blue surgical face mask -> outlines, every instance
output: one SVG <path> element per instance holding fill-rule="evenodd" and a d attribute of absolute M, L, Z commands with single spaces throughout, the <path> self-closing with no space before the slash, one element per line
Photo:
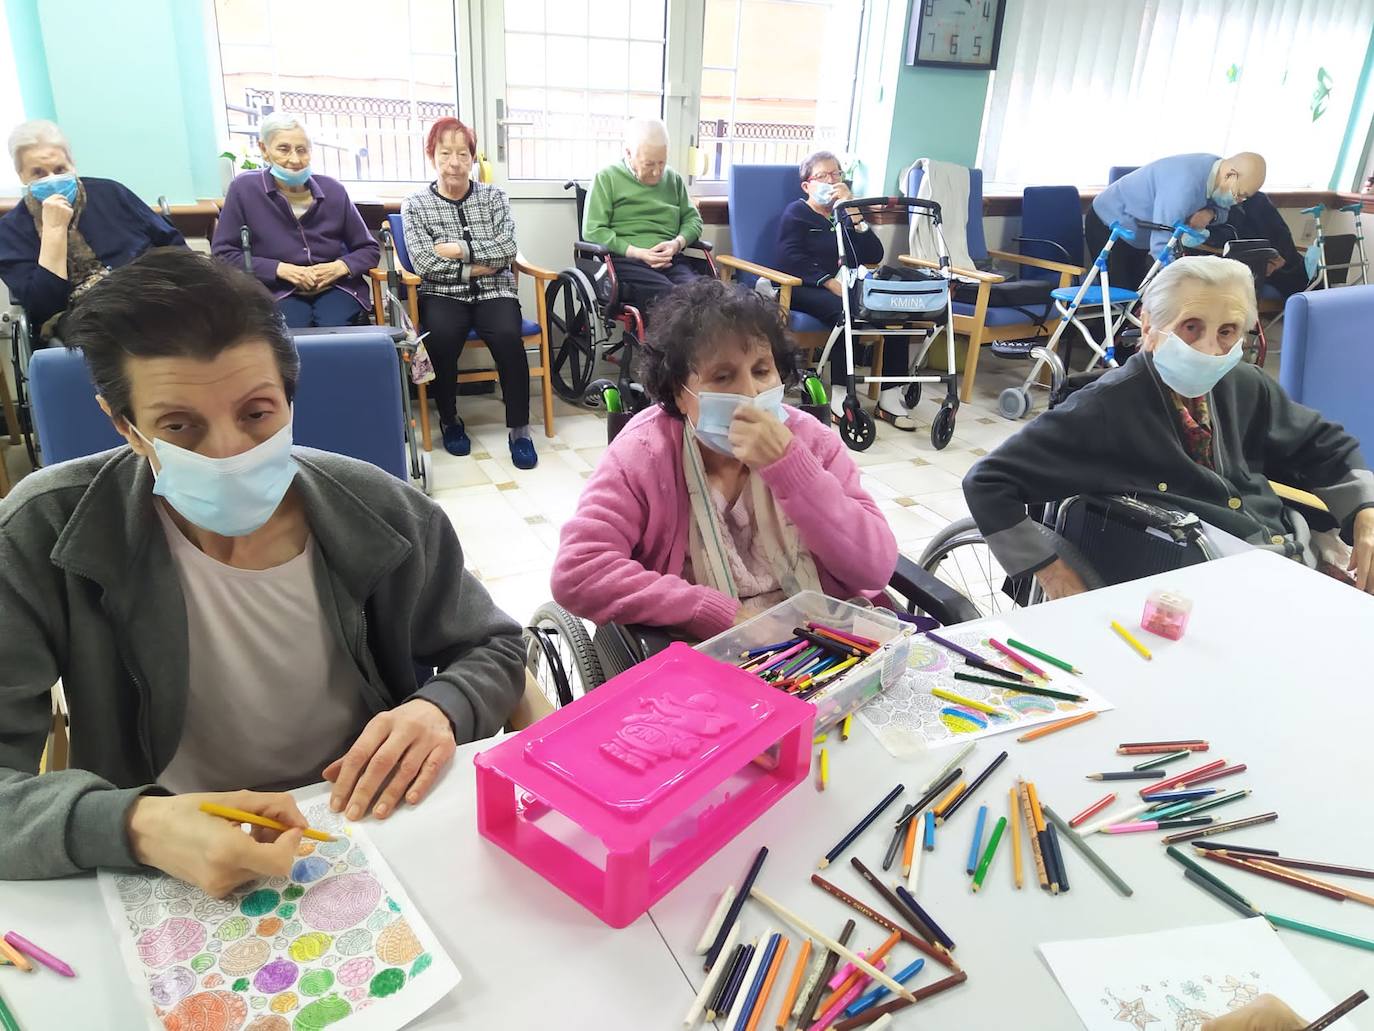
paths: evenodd
<path fill-rule="evenodd" d="M 1218 356 L 1205 354 L 1193 348 L 1174 333 L 1170 333 L 1163 342 L 1153 353 L 1155 367 L 1164 383 L 1177 394 L 1189 399 L 1208 394 L 1222 378 L 1239 364 L 1243 356 L 1243 346 L 1239 341 L 1226 354 Z"/>
<path fill-rule="evenodd" d="M 159 464 L 153 493 L 165 499 L 177 512 L 197 527 L 225 537 L 243 537 L 261 528 L 277 509 L 299 469 L 292 456 L 292 428 L 290 422 L 269 439 L 242 453 L 226 458 L 210 458 L 156 438 L 150 441 L 134 428 L 139 437 L 153 448 Z"/>
<path fill-rule="evenodd" d="M 299 187 L 305 184 L 312 174 L 309 164 L 302 169 L 295 171 L 289 170 L 275 163 L 269 165 L 272 176 L 282 183 L 290 187 Z"/>
<path fill-rule="evenodd" d="M 1211 202 L 1223 209 L 1228 209 L 1236 203 L 1236 198 L 1233 190 L 1229 188 L 1222 188 L 1220 181 L 1217 186 L 1209 195 Z"/>
<path fill-rule="evenodd" d="M 48 176 L 35 180 L 28 185 L 28 190 L 35 200 L 41 203 L 48 197 L 55 194 L 59 194 L 65 197 L 69 204 L 75 204 L 78 193 L 77 177 L 74 172 L 67 172 Z"/>
<path fill-rule="evenodd" d="M 737 407 L 750 405 L 773 416 L 781 421 L 786 418 L 782 407 L 784 388 L 781 383 L 753 397 L 731 393 L 704 392 L 698 393 L 687 390 L 699 399 L 699 409 L 698 418 L 693 428 L 698 440 L 722 454 L 733 457 L 734 452 L 728 438 L 729 427 Z"/>
<path fill-rule="evenodd" d="M 823 206 L 829 206 L 834 198 L 835 184 L 826 181 L 812 180 L 811 185 L 810 199 Z"/>

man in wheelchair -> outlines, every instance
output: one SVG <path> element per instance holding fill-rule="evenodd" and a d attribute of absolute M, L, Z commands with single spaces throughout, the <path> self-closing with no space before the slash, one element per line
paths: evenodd
<path fill-rule="evenodd" d="M 703 226 L 701 216 L 689 198 L 682 176 L 666 166 L 669 138 L 663 121 L 655 119 L 632 119 L 627 127 L 624 159 L 598 172 L 588 196 L 582 236 L 586 241 L 606 247 L 616 258 L 616 273 L 629 294 L 621 299 L 643 307 L 673 287 L 696 279 L 699 274 L 682 252 L 700 238 Z"/>
<path fill-rule="evenodd" d="M 1244 332 L 1257 321 L 1252 276 L 1243 264 L 1214 256 L 1178 259 L 1156 277 L 1143 298 L 1142 349 L 1127 362 L 1036 419 L 973 467 L 962 484 L 970 510 L 995 557 L 1013 579 L 1033 573 L 1050 599 L 1085 591 L 1083 579 L 1056 549 L 1055 540 L 1028 516 L 1027 508 L 1085 494 L 1121 494 L 1188 510 L 1225 533 L 1352 581 L 1360 589 L 1374 594 L 1374 477 L 1364 463 L 1357 440 L 1320 414 L 1293 402 L 1265 371 L 1241 361 Z M 1351 551 L 1350 557 L 1319 554 L 1308 519 L 1276 495 L 1271 480 L 1312 492 L 1322 501 Z"/>

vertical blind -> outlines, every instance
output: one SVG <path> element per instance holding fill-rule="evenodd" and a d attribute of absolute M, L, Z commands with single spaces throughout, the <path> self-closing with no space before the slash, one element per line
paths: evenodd
<path fill-rule="evenodd" d="M 1104 184 L 1109 165 L 1138 165 L 1172 153 L 1257 151 L 1267 158 L 1269 186 L 1326 187 L 1338 158 L 1374 27 L 1374 0 L 1041 0 L 1009 3 L 999 69 L 993 74 L 979 159 L 988 181 L 1006 184 L 1067 183 L 1083 186 Z"/>

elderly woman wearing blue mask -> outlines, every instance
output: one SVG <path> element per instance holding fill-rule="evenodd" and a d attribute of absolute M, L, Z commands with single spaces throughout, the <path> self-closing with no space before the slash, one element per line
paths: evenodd
<path fill-rule="evenodd" d="M 47 342 L 57 317 L 72 301 L 112 269 L 125 265 L 152 247 L 185 244 L 181 234 L 128 189 L 114 180 L 78 176 L 70 145 L 57 126 L 48 120 L 34 120 L 19 125 L 9 136 L 8 149 L 24 191 L 22 202 L 0 220 L 0 274 L 14 301 L 22 305 L 41 342 Z"/>
<path fill-rule="evenodd" d="M 214 255 L 227 263 L 243 263 L 243 229 L 248 229 L 252 273 L 271 290 L 289 326 L 294 328 L 340 326 L 356 322 L 372 308 L 366 272 L 377 264 L 380 250 L 342 184 L 311 169 L 311 143 L 302 122 L 294 115 L 279 112 L 265 116 L 259 126 L 259 147 L 266 167 L 239 175 L 228 188 L 212 245 Z"/>

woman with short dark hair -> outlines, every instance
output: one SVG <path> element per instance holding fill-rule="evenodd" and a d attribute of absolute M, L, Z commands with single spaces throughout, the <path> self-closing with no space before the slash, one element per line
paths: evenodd
<path fill-rule="evenodd" d="M 692 637 L 707 638 L 799 591 L 811 588 L 839 598 L 878 596 L 896 566 L 897 542 L 883 515 L 860 483 L 860 474 L 838 435 L 810 416 L 782 403 L 783 386 L 796 381 L 797 357 L 776 304 L 752 292 L 705 277 L 676 288 L 658 301 L 639 376 L 656 405 L 636 415 L 613 441 L 586 485 L 573 518 L 564 527 L 552 577 L 554 599 L 574 613 L 596 623 L 616 622 L 678 627 Z"/>
<path fill-rule="evenodd" d="M 129 446 L 52 466 L 29 475 L 0 507 L 0 877 L 47 878 L 101 867 L 153 866 L 219 896 L 256 877 L 287 875 L 305 821 L 285 790 L 324 779 L 334 782 L 331 803 L 354 819 L 420 802 L 461 743 L 497 732 L 513 712 L 524 684 L 520 629 L 463 568 L 462 550 L 444 511 L 417 490 L 366 462 L 292 446 L 292 401 L 299 372 L 298 355 L 269 293 L 245 273 L 184 249 L 153 250 L 90 289 L 65 315 L 58 329 L 66 345 L 83 350 L 101 405 Z M 36 776 L 51 718 L 50 689 L 60 678 L 70 708 L 73 769 Z M 277 819 L 294 829 L 256 841 L 198 808 L 208 799 Z"/>

